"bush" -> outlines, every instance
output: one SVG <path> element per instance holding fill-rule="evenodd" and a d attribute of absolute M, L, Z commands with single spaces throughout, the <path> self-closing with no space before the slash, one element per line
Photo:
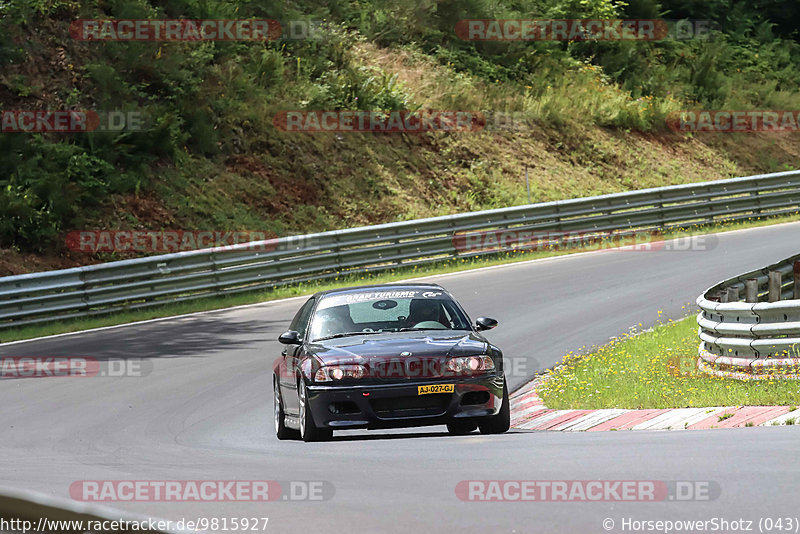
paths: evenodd
<path fill-rule="evenodd" d="M 381 110 L 415 109 L 420 105 L 393 71 L 366 63 L 361 52 L 369 46 L 395 47 L 392 51 L 440 62 L 449 79 L 424 81 L 441 94 L 419 94 L 416 99 L 481 109 L 528 112 L 535 120 L 555 126 L 575 122 L 648 131 L 662 128 L 668 112 L 692 106 L 744 109 L 755 106 L 795 110 L 800 103 L 800 46 L 794 22 L 800 15 L 800 4 L 791 0 L 461 0 L 332 0 L 323 4 L 304 0 L 288 3 L 247 0 L 111 0 L 99 3 L 76 0 L 0 0 L 0 98 L 34 107 L 58 106 L 101 110 L 137 109 L 149 117 L 147 132 L 97 132 L 67 136 L 0 134 L 0 161 L 9 172 L 0 179 L 0 209 L 9 215 L 0 221 L 0 245 L 38 250 L 57 242 L 57 232 L 79 224 L 91 210 L 99 209 L 110 195 L 138 192 L 151 186 L 148 177 L 162 166 L 179 165 L 186 155 L 218 162 L 246 152 L 253 146 L 266 146 L 273 163 L 290 168 L 294 163 L 281 162 L 282 146 L 270 124 L 276 110 L 297 108 Z M 708 41 L 608 42 L 467 42 L 454 35 L 455 24 L 461 19 L 610 18 L 618 17 L 712 19 L 720 29 Z M 65 22 L 79 18 L 254 18 L 324 20 L 322 40 L 281 40 L 273 42 L 215 42 L 193 43 L 137 42 L 77 43 L 67 38 Z M 50 77 L 59 80 L 43 105 L 37 90 Z M 69 58 L 70 72 L 53 62 L 55 46 Z M 503 204 L 504 196 L 475 197 L 478 204 Z M 64 32 L 50 42 L 43 37 L 49 30 Z M 40 70 L 26 68 L 29 64 L 44 65 Z"/>
<path fill-rule="evenodd" d="M 87 153 L 82 148 L 71 143 L 48 143 L 40 136 L 8 135 L 0 138 L 0 165 L 12 170 L 10 175 L 0 181 L 0 212 L 5 213 L 0 223 L 0 246 L 42 250 L 53 243 L 61 232 L 79 223 L 87 215 L 86 210 L 97 206 L 103 199 L 108 190 L 108 179 L 113 168 L 106 162 Z"/>

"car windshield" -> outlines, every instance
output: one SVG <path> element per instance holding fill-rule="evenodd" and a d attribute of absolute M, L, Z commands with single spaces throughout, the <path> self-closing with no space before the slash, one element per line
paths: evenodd
<path fill-rule="evenodd" d="M 471 327 L 469 321 L 459 307 L 447 294 L 440 290 L 390 290 L 358 292 L 328 295 L 322 298 L 312 319 L 310 332 L 312 341 L 354 335 L 365 335 L 382 332 L 393 332 L 419 330 L 467 330 Z"/>

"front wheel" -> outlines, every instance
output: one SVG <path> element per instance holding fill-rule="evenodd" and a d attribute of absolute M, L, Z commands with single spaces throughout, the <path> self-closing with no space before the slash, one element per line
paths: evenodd
<path fill-rule="evenodd" d="M 447 424 L 447 428 L 449 433 L 453 435 L 463 435 L 468 434 L 472 432 L 478 428 L 478 424 L 474 421 L 467 420 L 461 421 L 456 420 Z"/>
<path fill-rule="evenodd" d="M 285 426 L 285 413 L 283 409 L 283 405 L 280 393 L 278 378 L 274 376 L 273 381 L 274 394 L 273 398 L 274 406 L 274 423 L 276 435 L 279 440 L 283 440 L 295 438 L 297 437 L 297 431 L 290 429 Z"/>
<path fill-rule="evenodd" d="M 507 386 L 504 381 L 503 395 L 501 408 L 498 414 L 487 418 L 479 423 L 479 429 L 482 434 L 499 434 L 507 432 L 510 427 L 510 404 Z"/>
<path fill-rule="evenodd" d="M 331 429 L 319 428 L 315 425 L 311 411 L 308 405 L 307 390 L 304 380 L 300 378 L 298 386 L 298 390 L 300 427 L 300 437 L 305 442 L 323 441 L 331 439 L 333 432 Z"/>

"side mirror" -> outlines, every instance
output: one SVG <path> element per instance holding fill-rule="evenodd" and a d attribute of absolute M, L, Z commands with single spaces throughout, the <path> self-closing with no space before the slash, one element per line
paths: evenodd
<path fill-rule="evenodd" d="M 498 321 L 494 319 L 486 317 L 479 317 L 476 321 L 476 327 L 478 331 L 489 330 L 494 328 L 498 325 Z"/>
<path fill-rule="evenodd" d="M 280 335 L 278 339 L 279 342 L 286 345 L 299 345 L 301 342 L 299 338 L 299 333 L 293 330 L 289 330 Z"/>

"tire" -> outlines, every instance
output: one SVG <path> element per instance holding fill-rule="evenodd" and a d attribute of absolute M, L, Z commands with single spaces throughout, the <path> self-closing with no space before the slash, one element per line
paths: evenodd
<path fill-rule="evenodd" d="M 478 423 L 472 420 L 465 420 L 459 421 L 457 420 L 446 424 L 449 433 L 453 435 L 464 435 L 468 434 L 472 432 L 478 428 Z"/>
<path fill-rule="evenodd" d="M 504 380 L 503 395 L 501 409 L 497 415 L 489 417 L 479 423 L 479 429 L 482 434 L 499 434 L 507 432 L 510 427 L 510 404 L 507 386 Z"/>
<path fill-rule="evenodd" d="M 308 408 L 305 382 L 301 377 L 298 384 L 298 396 L 300 407 L 300 438 L 305 442 L 325 441 L 332 438 L 333 432 L 331 429 L 320 428 L 316 427 L 311 410 Z"/>
<path fill-rule="evenodd" d="M 278 378 L 274 376 L 273 379 L 273 386 L 274 392 L 273 396 L 274 410 L 274 423 L 276 435 L 279 440 L 295 439 L 299 436 L 298 432 L 285 426 L 285 414 L 280 393 Z"/>

